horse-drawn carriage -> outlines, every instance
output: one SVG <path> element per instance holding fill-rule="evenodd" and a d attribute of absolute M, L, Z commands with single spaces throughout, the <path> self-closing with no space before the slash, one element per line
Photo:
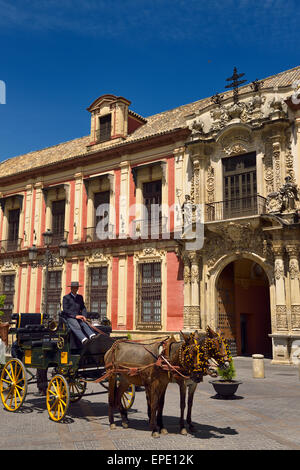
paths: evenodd
<path fill-rule="evenodd" d="M 180 390 L 180 433 L 185 434 L 184 417 L 186 390 L 188 385 L 188 404 L 187 423 L 192 431 L 191 413 L 194 393 L 197 385 L 205 375 L 211 374 L 210 360 L 214 360 L 219 367 L 228 367 L 230 360 L 230 352 L 226 342 L 219 333 L 215 332 L 208 326 L 205 333 L 194 332 L 189 335 L 182 334 L 183 341 L 176 341 L 173 337 L 147 344 L 125 338 L 110 336 L 111 328 L 98 326 L 98 336 L 82 345 L 77 343 L 62 315 L 58 323 L 51 321 L 40 314 L 15 314 L 16 327 L 9 332 L 17 335 L 17 350 L 12 358 L 0 370 L 0 394 L 4 407 L 11 412 L 17 411 L 22 405 L 26 397 L 28 384 L 32 383 L 35 378 L 30 369 L 42 371 L 52 370 L 52 377 L 49 381 L 46 393 L 46 403 L 49 416 L 52 420 L 58 422 L 62 420 L 66 414 L 70 403 L 77 401 L 85 394 L 88 381 L 100 382 L 109 392 L 108 412 L 111 429 L 115 428 L 113 413 L 114 408 L 119 408 L 124 428 L 128 426 L 127 411 L 133 404 L 135 396 L 135 385 L 145 387 L 150 427 L 155 438 L 166 431 L 163 424 L 163 410 L 165 393 L 168 383 L 173 380 L 178 383 Z M 27 381 L 27 372 L 32 377 Z M 108 376 L 108 386 L 105 380 Z"/>
<path fill-rule="evenodd" d="M 11 319 L 16 321 L 15 327 L 10 329 L 9 334 L 16 334 L 15 354 L 0 370 L 0 395 L 4 406 L 8 411 L 15 412 L 21 407 L 25 400 L 29 384 L 36 383 L 36 378 L 31 369 L 42 371 L 52 370 L 52 376 L 49 381 L 46 393 L 46 403 L 49 416 L 52 420 L 57 422 L 62 420 L 66 414 L 70 403 L 80 400 L 85 393 L 88 382 L 97 380 L 107 391 L 107 384 L 100 379 L 105 374 L 104 361 L 104 355 L 111 347 L 114 342 L 121 337 L 110 337 L 111 327 L 98 325 L 97 329 L 100 334 L 83 345 L 79 344 L 67 325 L 62 315 L 57 322 L 53 322 L 45 315 L 37 313 L 23 314 L 14 314 Z M 135 396 L 135 389 L 133 385 L 122 395 L 122 404 L 127 410 L 132 406 Z"/>

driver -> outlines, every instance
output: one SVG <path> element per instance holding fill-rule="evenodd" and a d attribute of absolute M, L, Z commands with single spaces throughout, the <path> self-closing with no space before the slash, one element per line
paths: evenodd
<path fill-rule="evenodd" d="M 92 329 L 87 323 L 86 314 L 86 309 L 82 295 L 78 294 L 77 293 L 80 286 L 78 281 L 72 281 L 69 287 L 71 287 L 71 292 L 63 297 L 63 314 L 71 330 L 79 340 L 83 344 L 97 335 L 95 333 Z"/>

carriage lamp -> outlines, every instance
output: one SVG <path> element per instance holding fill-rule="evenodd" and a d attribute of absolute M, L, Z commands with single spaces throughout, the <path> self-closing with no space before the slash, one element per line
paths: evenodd
<path fill-rule="evenodd" d="M 45 232 L 42 234 L 44 239 L 44 242 L 47 247 L 50 245 L 51 245 L 52 239 L 53 234 L 50 229 L 47 229 L 46 232 Z"/>

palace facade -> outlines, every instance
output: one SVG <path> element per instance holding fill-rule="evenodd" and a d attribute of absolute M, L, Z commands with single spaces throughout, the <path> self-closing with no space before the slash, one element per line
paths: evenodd
<path fill-rule="evenodd" d="M 299 224 L 300 144 L 300 108 L 298 94 L 300 67 L 241 87 L 234 81 L 233 90 L 145 118 L 132 111 L 128 99 L 108 94 L 100 96 L 87 108 L 91 124 L 90 135 L 6 160 L 0 164 L 0 275 L 1 293 L 6 295 L 4 311 L 7 320 L 13 312 L 46 312 L 55 317 L 60 310 L 62 298 L 72 280 L 79 280 L 88 310 L 109 318 L 116 334 L 130 333 L 132 339 L 149 338 L 189 330 L 221 327 L 235 354 L 261 353 L 273 358 L 274 363 L 297 363 L 300 352 Z M 39 260 L 44 259 L 46 249 L 42 233 L 50 229 L 53 235 L 50 250 L 55 258 L 46 275 L 46 268 L 29 260 L 30 249 L 35 246 Z M 188 232 L 183 222 L 184 202 L 189 199 L 192 216 Z M 59 258 L 59 245 L 64 239 L 68 245 L 67 257 Z M 201 224 L 195 218 L 199 209 Z"/>

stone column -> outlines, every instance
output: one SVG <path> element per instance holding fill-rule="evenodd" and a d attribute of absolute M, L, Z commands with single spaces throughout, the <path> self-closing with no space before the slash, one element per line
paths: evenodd
<path fill-rule="evenodd" d="M 25 211 L 24 218 L 25 216 L 24 230 L 24 234 L 23 232 L 21 238 L 23 238 L 23 246 L 26 247 L 30 246 L 31 242 L 31 234 L 35 229 L 34 224 L 32 220 L 32 210 L 33 192 L 33 188 L 32 184 L 27 184 L 26 187 L 25 197 L 26 199 L 24 206 L 25 206 Z M 38 242 L 34 241 L 35 245 Z"/>
<path fill-rule="evenodd" d="M 275 294 L 275 331 L 271 334 L 273 346 L 273 359 L 272 363 L 290 364 L 290 356 L 289 351 L 290 343 L 288 327 L 288 321 L 286 299 L 285 285 L 284 262 L 283 256 L 284 254 L 284 247 L 280 244 L 273 245 L 274 259 L 275 257 L 274 268 Z"/>
<path fill-rule="evenodd" d="M 289 257 L 289 268 L 290 290 L 291 312 L 291 326 L 292 330 L 300 330 L 300 297 L 299 274 L 299 263 L 298 259 L 299 247 L 296 245 L 287 245 L 286 247 Z"/>
<path fill-rule="evenodd" d="M 191 304 L 191 274 L 190 261 L 188 256 L 184 254 L 183 258 L 184 268 L 184 305 L 186 306 L 190 306 Z"/>
<path fill-rule="evenodd" d="M 275 285 L 276 307 L 276 330 L 279 331 L 288 330 L 287 312 L 286 303 L 285 283 L 284 266 L 283 253 L 284 255 L 284 247 L 281 245 L 274 245 L 273 249 L 275 257 L 274 269 Z"/>
<path fill-rule="evenodd" d="M 119 224 L 119 238 L 126 238 L 128 233 L 128 199 L 129 193 L 128 195 L 129 185 L 129 175 L 130 167 L 128 161 L 123 161 L 120 165 L 121 169 L 120 192 L 120 196 L 119 205 L 120 209 Z"/>
<path fill-rule="evenodd" d="M 201 195 L 200 190 L 200 157 L 198 154 L 197 156 L 193 156 L 193 195 L 192 202 L 195 204 L 199 204 L 200 202 Z"/>
<path fill-rule="evenodd" d="M 200 285 L 199 262 L 199 255 L 195 252 L 190 252 L 189 257 L 191 265 L 190 274 L 191 286 L 190 293 L 191 297 L 190 302 L 190 312 L 189 316 L 190 328 L 195 329 L 200 328 L 200 288 L 199 283 Z"/>
<path fill-rule="evenodd" d="M 74 175 L 75 183 L 74 207 L 74 220 L 73 227 L 70 227 L 70 230 L 73 230 L 73 240 L 75 241 L 79 241 L 81 237 L 81 232 L 82 210 L 82 191 L 83 179 L 83 175 L 80 171 Z"/>

